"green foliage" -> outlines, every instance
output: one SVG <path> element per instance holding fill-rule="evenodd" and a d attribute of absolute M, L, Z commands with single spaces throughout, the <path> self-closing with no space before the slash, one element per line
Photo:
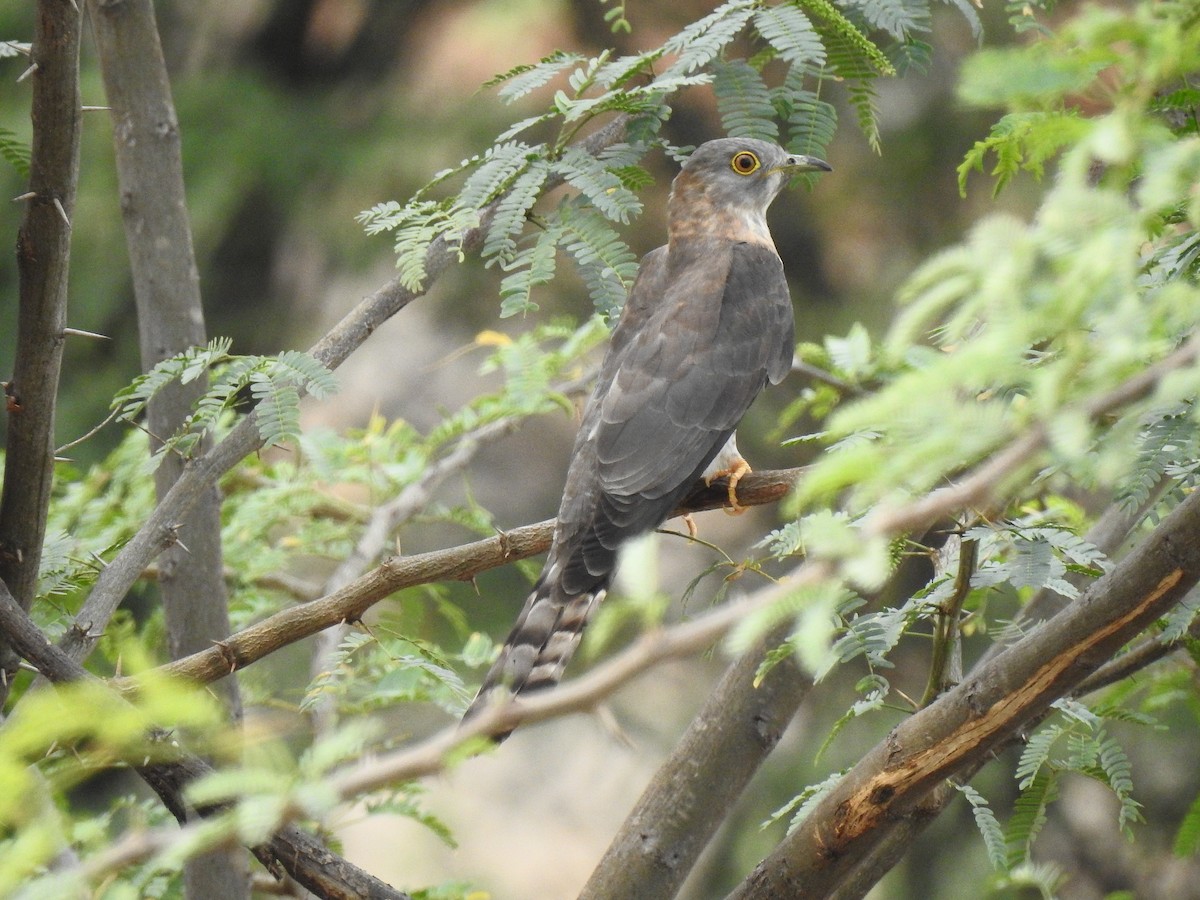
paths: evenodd
<path fill-rule="evenodd" d="M 1005 871 L 1007 867 L 1007 841 L 1002 827 L 984 797 L 970 785 L 956 785 L 957 789 L 965 796 L 972 808 L 972 815 L 984 841 L 989 860 L 996 871 Z"/>
<path fill-rule="evenodd" d="M 637 272 L 637 259 L 628 247 L 594 210 L 592 206 L 567 200 L 557 209 L 562 230 L 560 242 L 576 263 L 600 314 L 613 318 L 623 305 Z"/>
<path fill-rule="evenodd" d="M 391 230 L 395 232 L 394 248 L 397 256 L 398 276 L 403 286 L 412 293 L 423 291 L 427 272 L 427 256 L 431 245 L 437 238 L 445 236 L 450 249 L 457 252 L 460 260 L 464 258 L 461 247 L 464 232 L 478 226 L 478 210 L 449 203 L 417 199 L 403 207 L 394 201 L 380 204 L 359 214 L 357 218 L 369 235 Z"/>
<path fill-rule="evenodd" d="M 795 830 L 808 816 L 826 795 L 830 792 L 845 773 L 835 772 L 818 784 L 812 785 L 794 797 L 786 804 L 773 812 L 769 818 L 760 827 L 765 828 L 791 815 L 788 827 L 789 833 Z"/>
<path fill-rule="evenodd" d="M 0 126 L 0 155 L 23 177 L 28 178 L 30 169 L 30 147 L 26 142 L 22 141 L 12 132 Z"/>
<path fill-rule="evenodd" d="M 714 65 L 713 90 L 724 128 L 729 135 L 735 137 L 741 136 L 773 141 L 778 140 L 778 127 L 775 121 L 776 112 L 769 89 L 758 70 L 742 59 L 728 62 L 719 62 Z"/>
<path fill-rule="evenodd" d="M 156 455 L 160 459 L 168 452 L 190 457 L 205 436 L 214 432 L 221 420 L 239 405 L 242 393 L 248 391 L 255 405 L 259 432 L 266 445 L 276 445 L 299 437 L 299 403 L 302 390 L 319 399 L 331 395 L 336 389 L 336 380 L 328 369 L 306 353 L 290 350 L 273 357 L 257 356 L 231 356 L 231 340 L 217 337 L 204 347 L 194 347 L 160 362 L 117 394 L 112 405 L 119 421 L 132 421 L 140 415 L 153 398 L 173 383 L 189 384 L 212 370 L 213 374 L 209 387 L 175 434 L 165 437 Z"/>
<path fill-rule="evenodd" d="M 536 64 L 525 64 L 519 65 L 507 72 L 497 76 L 485 83 L 484 87 L 499 87 L 498 95 L 507 102 L 512 102 L 545 85 L 566 69 L 583 61 L 585 57 L 581 54 L 556 51 Z"/>
<path fill-rule="evenodd" d="M 774 6 L 763 7 L 755 13 L 753 23 L 756 30 L 781 58 L 800 71 L 819 69 L 825 63 L 826 57 L 824 46 L 817 31 L 808 17 L 798 5 L 785 3 Z"/>
<path fill-rule="evenodd" d="M 1200 795 L 1190 805 L 1179 826 L 1176 834 L 1173 848 L 1176 855 L 1182 857 L 1192 855 L 1200 851 Z"/>
<path fill-rule="evenodd" d="M 11 896 L 42 876 L 67 846 L 98 856 L 109 850 L 108 823 L 125 808 L 137 814 L 133 818 L 153 819 L 146 809 L 122 801 L 100 818 L 73 823 L 60 802 L 67 793 L 92 777 L 96 769 L 125 761 L 138 764 L 169 756 L 174 752 L 163 728 L 172 727 L 192 737 L 194 746 L 220 750 L 222 713 L 213 699 L 187 685 L 151 676 L 134 702 L 126 702 L 98 682 L 86 682 L 28 694 L 13 711 L 0 731 L 0 782 L 4 799 L 0 803 L 0 894 Z M 53 890 L 42 881 L 41 896 L 73 896 L 83 880 L 77 874 L 53 881 Z M 136 647 L 126 646 L 127 660 L 132 664 L 142 657 Z"/>
<path fill-rule="evenodd" d="M 1039 179 L 1043 176 L 1046 163 L 1057 155 L 1063 148 L 1071 145 L 1086 129 L 1086 123 L 1071 111 L 1040 111 L 1015 113 L 1004 116 L 994 125 L 988 138 L 977 142 L 958 167 L 960 194 L 966 196 L 968 175 L 973 170 L 984 171 L 984 163 L 988 153 L 993 153 L 997 160 L 990 174 L 996 178 L 993 194 L 997 195 L 1014 176 L 1024 169 Z"/>

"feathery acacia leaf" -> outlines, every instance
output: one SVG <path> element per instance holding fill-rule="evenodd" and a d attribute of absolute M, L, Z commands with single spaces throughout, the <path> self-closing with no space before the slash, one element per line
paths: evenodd
<path fill-rule="evenodd" d="M 597 311 L 610 318 L 623 304 L 637 272 L 637 258 L 621 238 L 593 208 L 576 200 L 568 200 L 561 204 L 558 210 L 563 247 L 575 260 Z"/>
<path fill-rule="evenodd" d="M 536 159 L 514 179 L 508 191 L 498 204 L 481 252 L 483 257 L 490 262 L 497 260 L 505 262 L 511 259 L 516 250 L 516 239 L 524 228 L 528 213 L 537 200 L 550 173 L 549 163 L 541 159 Z"/>
<path fill-rule="evenodd" d="M 803 71 L 819 69 L 826 61 L 825 48 L 811 21 L 798 6 L 790 3 L 782 3 L 775 6 L 764 7 L 754 14 L 754 27 L 776 52 L 780 58 Z"/>
<path fill-rule="evenodd" d="M 0 126 L 0 154 L 16 171 L 23 178 L 28 178 L 30 171 L 30 159 L 31 149 L 29 144 L 21 140 L 12 132 Z"/>
<path fill-rule="evenodd" d="M 609 170 L 602 160 L 576 147 L 567 147 L 561 159 L 553 163 L 553 169 L 564 177 L 568 183 L 580 190 L 593 206 L 609 219 L 624 224 L 641 213 L 642 205 L 636 194 L 625 187 L 619 177 Z"/>
<path fill-rule="evenodd" d="M 688 75 L 716 59 L 725 47 L 742 31 L 753 15 L 758 3 L 753 0 L 728 0 L 710 14 L 686 27 L 662 46 L 667 54 L 679 54 L 665 74 L 669 76 Z"/>
<path fill-rule="evenodd" d="M 507 274 L 501 283 L 500 290 L 501 303 L 500 316 L 505 317 L 536 311 L 539 307 L 532 299 L 533 289 L 552 280 L 556 270 L 556 259 L 561 228 L 556 219 L 540 230 L 530 244 L 519 252 L 507 263 L 501 263 Z"/>
<path fill-rule="evenodd" d="M 910 0 L 854 0 L 852 7 L 860 12 L 867 23 L 874 28 L 885 31 L 898 42 L 903 42 L 914 32 L 925 32 L 929 30 L 930 14 L 927 3 Z"/>
<path fill-rule="evenodd" d="M 732 137 L 752 137 L 775 142 L 778 137 L 778 128 L 774 119 L 776 111 L 771 99 L 771 94 L 760 73 L 742 59 L 728 62 L 717 61 L 713 66 L 713 90 L 724 129 Z"/>
<path fill-rule="evenodd" d="M 461 207 L 478 209 L 484 207 L 502 193 L 523 170 L 540 155 L 540 147 L 535 148 L 517 140 L 491 147 L 484 155 L 478 167 L 468 178 L 458 196 L 456 203 Z"/>
<path fill-rule="evenodd" d="M 500 98 L 510 103 L 545 85 L 557 75 L 569 67 L 585 59 L 584 55 L 557 50 L 536 64 L 528 64 L 520 65 L 485 82 L 483 88 L 503 85 L 497 93 Z"/>
<path fill-rule="evenodd" d="M 996 871 L 1005 872 L 1008 866 L 1007 845 L 1004 831 L 987 801 L 981 794 L 969 785 L 956 785 L 957 789 L 968 801 L 972 808 L 972 814 L 977 827 L 983 839 L 989 860 Z"/>
<path fill-rule="evenodd" d="M 1047 821 L 1046 810 L 1057 796 L 1058 774 L 1048 767 L 1042 767 L 1031 778 L 1024 782 L 1005 831 L 1005 839 L 1008 850 L 1007 869 L 1012 869 L 1027 861 L 1034 841 Z"/>

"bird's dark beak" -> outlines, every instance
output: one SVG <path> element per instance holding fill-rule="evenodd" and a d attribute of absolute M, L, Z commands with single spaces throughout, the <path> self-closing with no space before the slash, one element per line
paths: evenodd
<path fill-rule="evenodd" d="M 778 168 L 790 174 L 797 174 L 805 172 L 817 171 L 832 172 L 832 166 L 823 160 L 813 156 L 803 155 L 792 155 L 787 158 L 787 162 Z"/>

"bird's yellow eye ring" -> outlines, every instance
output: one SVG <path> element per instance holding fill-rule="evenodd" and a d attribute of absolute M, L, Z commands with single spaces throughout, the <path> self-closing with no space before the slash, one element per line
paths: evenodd
<path fill-rule="evenodd" d="M 744 151 L 740 151 L 731 158 L 731 168 L 740 175 L 750 175 L 759 169 L 761 165 L 760 161 L 757 155 L 749 150 Z"/>

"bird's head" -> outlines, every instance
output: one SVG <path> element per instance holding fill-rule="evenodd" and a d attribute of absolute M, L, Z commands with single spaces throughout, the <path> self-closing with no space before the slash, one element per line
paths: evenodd
<path fill-rule="evenodd" d="M 766 232 L 765 212 L 792 175 L 813 171 L 832 171 L 829 164 L 813 156 L 792 154 L 775 144 L 753 138 L 724 138 L 704 143 L 694 151 L 673 183 L 671 203 L 672 223 L 692 233 L 730 228 L 730 218 L 744 222 L 753 230 Z M 706 220 L 713 227 L 705 227 Z"/>

